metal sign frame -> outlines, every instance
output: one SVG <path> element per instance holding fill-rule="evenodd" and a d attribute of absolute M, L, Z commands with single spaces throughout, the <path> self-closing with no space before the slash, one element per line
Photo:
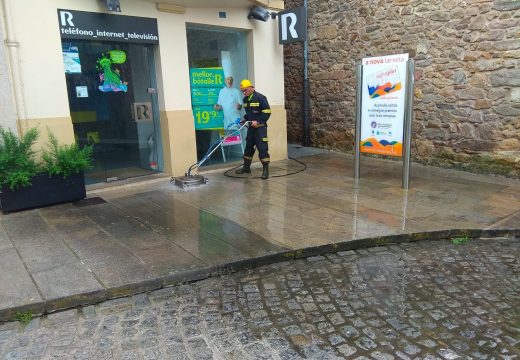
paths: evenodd
<path fill-rule="evenodd" d="M 406 66 L 406 87 L 404 111 L 403 138 L 403 161 L 402 188 L 409 189 L 410 168 L 411 156 L 411 138 L 413 115 L 413 103 L 414 85 L 415 81 L 414 76 L 415 65 L 414 60 L 408 60 Z M 360 149 L 361 137 L 362 100 L 363 68 L 362 62 L 358 62 L 356 70 L 357 83 L 356 94 L 356 111 L 355 132 L 354 177 L 356 187 L 360 178 L 360 161 L 361 153 Z"/>

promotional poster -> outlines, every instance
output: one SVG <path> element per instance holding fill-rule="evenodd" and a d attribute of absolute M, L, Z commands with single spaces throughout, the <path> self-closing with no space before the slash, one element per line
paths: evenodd
<path fill-rule="evenodd" d="M 214 104 L 217 102 L 219 90 L 224 86 L 224 73 L 222 67 L 215 67 L 213 68 L 190 68 L 190 81 L 192 100 L 192 108 L 196 130 L 204 130 L 219 129 L 223 128 L 223 113 L 214 109 Z"/>
<path fill-rule="evenodd" d="M 408 59 L 408 54 L 401 54 L 387 56 L 363 58 L 362 63 L 363 67 L 361 133 L 360 152 L 394 156 L 401 157 L 403 140 L 406 74 L 406 66 Z"/>

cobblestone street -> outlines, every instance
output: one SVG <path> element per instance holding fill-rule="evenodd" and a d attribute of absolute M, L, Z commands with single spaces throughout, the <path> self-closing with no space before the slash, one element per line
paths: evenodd
<path fill-rule="evenodd" d="M 457 244 L 447 241 L 429 241 L 351 251 L 276 264 L 132 297 L 113 300 L 76 310 L 69 310 L 34 319 L 25 328 L 17 321 L 0 325 L 0 358 L 7 359 L 333 359 L 517 359 L 520 352 L 520 243 L 517 239 L 479 239 Z"/>

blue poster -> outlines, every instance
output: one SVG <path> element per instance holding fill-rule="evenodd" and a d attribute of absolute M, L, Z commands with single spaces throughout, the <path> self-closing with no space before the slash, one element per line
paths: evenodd
<path fill-rule="evenodd" d="M 225 87 L 223 67 L 216 68 L 194 68 L 190 69 L 190 81 L 191 89 L 192 107 L 195 125 L 195 130 L 208 130 L 223 129 L 223 113 L 214 109 L 214 106 L 217 102 L 220 89 Z"/>

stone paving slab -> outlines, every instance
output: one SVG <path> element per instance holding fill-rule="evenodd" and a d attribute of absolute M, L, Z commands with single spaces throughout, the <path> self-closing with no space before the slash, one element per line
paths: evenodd
<path fill-rule="evenodd" d="M 87 201 L 4 215 L 0 215 L 0 257 L 9 259 L 8 274 L 2 280 L 7 291 L 0 290 L 0 319 L 7 319 L 25 306 L 37 304 L 33 312 L 40 313 L 136 293 L 280 260 L 318 254 L 365 245 L 369 246 L 420 239 L 426 234 L 438 238 L 467 234 L 472 237 L 482 236 L 482 229 L 499 229 L 504 236 L 515 236 L 520 208 L 520 182 L 516 180 L 464 173 L 416 165 L 412 166 L 411 189 L 401 189 L 401 166 L 398 162 L 367 158 L 362 161 L 362 178 L 357 186 L 353 179 L 352 158 L 346 155 L 321 151 L 311 156 L 298 157 L 308 165 L 306 171 L 290 176 L 278 177 L 301 165 L 291 160 L 273 163 L 273 177 L 265 181 L 250 177 L 229 178 L 220 171 L 208 173 L 209 184 L 184 190 L 174 186 L 166 179 L 162 179 L 89 191 Z M 36 291 L 41 297 L 26 297 Z M 20 299 L 18 306 L 13 305 L 13 299 Z M 456 232 L 449 229 L 470 229 Z M 13 298 L 12 291 L 20 291 Z M 22 286 L 19 290 L 12 282 Z M 409 234 L 413 237 L 403 241 Z"/>
<path fill-rule="evenodd" d="M 0 253 L 0 284 L 2 304 L 0 311 L 4 309 L 19 308 L 24 307 L 28 309 L 34 308 L 35 309 L 43 307 L 43 300 L 34 283 L 14 248 L 9 249 L 3 249 Z M 7 313 L 3 320 L 10 317 Z"/>
<path fill-rule="evenodd" d="M 0 227 L 0 251 L 7 249 L 13 248 L 13 246 L 7 235 L 3 229 L 4 228 Z"/>

